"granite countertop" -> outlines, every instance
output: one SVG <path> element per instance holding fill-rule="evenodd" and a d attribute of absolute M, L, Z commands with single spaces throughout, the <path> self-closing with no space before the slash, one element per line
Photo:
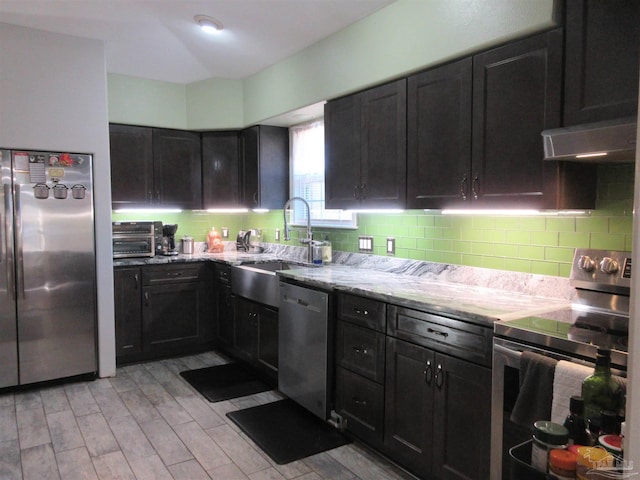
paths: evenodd
<path fill-rule="evenodd" d="M 323 266 L 310 268 L 303 267 L 277 272 L 281 277 L 322 289 L 340 291 L 369 297 L 385 302 L 464 320 L 483 326 L 492 327 L 495 321 L 513 319 L 555 310 L 570 305 L 569 291 L 565 292 L 565 298 L 554 298 L 548 294 L 564 290 L 565 279 L 483 269 L 399 260 L 391 261 L 387 258 L 349 254 L 348 258 L 335 257 L 341 262 Z M 203 247 L 195 250 L 200 253 L 127 259 L 114 259 L 114 267 L 134 266 L 207 261 L 235 265 L 276 261 L 288 261 L 301 264 L 305 263 L 306 248 L 273 248 L 259 254 L 245 253 L 230 249 L 214 254 L 203 252 Z"/>
<path fill-rule="evenodd" d="M 293 269 L 279 272 L 279 276 L 320 288 L 329 289 L 370 297 L 378 300 L 460 319 L 491 328 L 495 321 L 512 319 L 561 308 L 571 304 L 568 300 L 546 298 L 497 289 L 426 279 L 409 275 L 397 274 L 341 265 L 332 265 L 319 268 L 307 268 Z"/>

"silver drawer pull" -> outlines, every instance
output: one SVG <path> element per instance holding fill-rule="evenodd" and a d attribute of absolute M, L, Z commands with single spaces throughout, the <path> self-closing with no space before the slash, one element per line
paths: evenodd
<path fill-rule="evenodd" d="M 446 338 L 449 334 L 448 332 L 444 332 L 432 329 L 433 328 L 429 328 L 427 329 L 428 333 L 441 336 Z"/>
<path fill-rule="evenodd" d="M 361 400 L 357 398 L 353 397 L 352 400 L 354 403 L 355 404 L 359 406 L 367 406 L 367 404 L 366 400 Z"/>
<path fill-rule="evenodd" d="M 353 349 L 355 352 L 355 353 L 363 355 L 368 355 L 369 352 L 368 351 L 366 348 L 354 346 Z"/>
<path fill-rule="evenodd" d="M 354 307 L 354 312 L 359 315 L 365 315 L 365 316 L 369 314 L 369 313 L 366 309 L 362 310 L 356 307 Z"/>

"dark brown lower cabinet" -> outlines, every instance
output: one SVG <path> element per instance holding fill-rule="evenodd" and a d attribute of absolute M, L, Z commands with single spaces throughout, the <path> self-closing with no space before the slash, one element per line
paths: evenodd
<path fill-rule="evenodd" d="M 215 305 L 214 285 L 210 266 L 204 263 L 189 263 L 187 264 L 158 265 L 129 268 L 116 268 L 114 273 L 116 297 L 116 359 L 119 364 L 193 352 L 210 348 L 213 344 L 215 329 L 214 317 Z"/>
<path fill-rule="evenodd" d="M 136 355 L 142 353 L 142 317 L 141 294 L 141 270 L 138 266 L 130 268 L 118 268 L 114 270 L 115 327 L 116 339 L 116 356 L 121 357 L 129 355 Z"/>
<path fill-rule="evenodd" d="M 277 382 L 278 364 L 278 311 L 265 305 L 251 301 L 241 297 L 235 297 L 235 343 L 232 353 L 240 359 L 246 362 L 263 374 L 265 378 L 273 382 Z"/>
<path fill-rule="evenodd" d="M 421 477 L 443 479 L 486 479 L 489 475 L 491 376 L 490 369 L 391 337 L 387 337 L 387 357 L 386 374 L 384 443 L 389 455 Z"/>
<path fill-rule="evenodd" d="M 383 439 L 384 417 L 384 386 L 352 372 L 342 367 L 338 367 L 336 377 L 336 411 L 346 419 L 347 429 L 363 440 L 375 447 L 381 447 Z"/>

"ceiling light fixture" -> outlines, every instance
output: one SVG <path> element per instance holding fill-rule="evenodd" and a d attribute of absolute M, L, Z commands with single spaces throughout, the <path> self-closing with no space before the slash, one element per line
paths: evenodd
<path fill-rule="evenodd" d="M 216 33 L 223 30 L 223 26 L 221 22 L 209 16 L 203 15 L 196 15 L 194 18 L 195 21 L 202 30 L 207 33 Z"/>

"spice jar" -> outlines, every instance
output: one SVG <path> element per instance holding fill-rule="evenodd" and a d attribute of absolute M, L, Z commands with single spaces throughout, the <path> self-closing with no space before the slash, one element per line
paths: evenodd
<path fill-rule="evenodd" d="M 577 460 L 577 454 L 568 450 L 558 449 L 554 449 L 549 452 L 549 473 L 551 473 L 559 480 L 573 480 L 576 478 Z"/>
<path fill-rule="evenodd" d="M 531 465 L 540 472 L 548 473 L 549 452 L 554 449 L 566 449 L 568 442 L 569 431 L 564 426 L 550 421 L 543 421 L 542 420 L 534 422 L 534 431 L 533 435 Z"/>

